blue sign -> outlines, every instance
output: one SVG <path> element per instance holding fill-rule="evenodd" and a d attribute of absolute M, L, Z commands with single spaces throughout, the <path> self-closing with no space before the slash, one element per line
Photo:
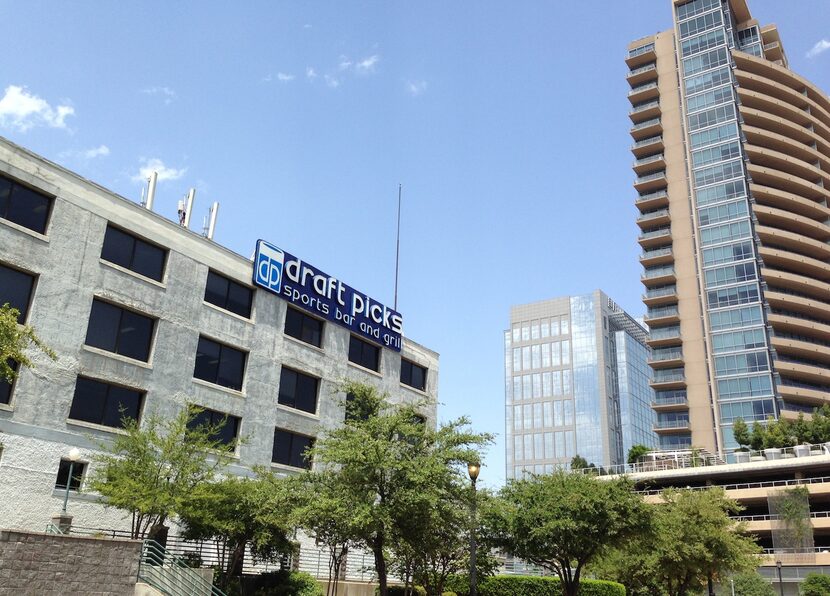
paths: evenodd
<path fill-rule="evenodd" d="M 397 351 L 401 351 L 402 319 L 400 314 L 336 279 L 311 266 L 290 254 L 263 240 L 258 240 L 254 260 L 253 283 L 280 296 L 295 305 L 309 312 L 345 327 L 366 339 Z"/>

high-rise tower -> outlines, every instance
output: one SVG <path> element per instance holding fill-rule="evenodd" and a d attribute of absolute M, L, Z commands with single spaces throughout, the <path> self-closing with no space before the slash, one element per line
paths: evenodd
<path fill-rule="evenodd" d="M 695 446 L 718 452 L 736 447 L 730 427 L 737 417 L 749 421 L 791 415 L 830 401 L 830 100 L 819 88 L 790 70 L 775 25 L 761 26 L 750 14 L 745 0 L 672 0 L 675 28 L 631 43 L 628 56 L 635 181 L 641 236 L 644 294 L 649 328 L 657 427 L 662 448 Z"/>

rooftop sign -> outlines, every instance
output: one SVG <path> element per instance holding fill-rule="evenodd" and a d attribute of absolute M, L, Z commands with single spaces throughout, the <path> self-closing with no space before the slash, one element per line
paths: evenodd
<path fill-rule="evenodd" d="M 400 314 L 292 255 L 263 240 L 258 240 L 254 260 L 253 281 L 255 285 L 278 295 L 289 302 L 315 315 L 345 327 L 357 335 L 396 351 L 401 351 L 402 319 Z"/>

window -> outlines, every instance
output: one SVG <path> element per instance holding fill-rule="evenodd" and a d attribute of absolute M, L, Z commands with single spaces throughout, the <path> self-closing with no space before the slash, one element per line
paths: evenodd
<path fill-rule="evenodd" d="M 700 226 L 706 226 L 726 221 L 739 219 L 748 216 L 748 209 L 746 200 L 740 200 L 732 202 L 718 205 L 698 210 Z"/>
<path fill-rule="evenodd" d="M 92 306 L 85 343 L 92 346 L 131 358 L 148 362 L 154 326 L 154 319 L 94 298 Z"/>
<path fill-rule="evenodd" d="M 734 104 L 727 104 L 704 111 L 691 114 L 688 118 L 690 131 L 694 131 L 727 121 L 735 119 L 735 108 Z"/>
<path fill-rule="evenodd" d="M 211 440 L 218 442 L 232 450 L 235 446 L 238 435 L 241 418 L 217 411 L 200 407 L 193 410 L 193 414 L 188 423 L 188 428 L 192 430 L 206 427 L 212 430 L 209 436 Z"/>
<path fill-rule="evenodd" d="M 707 129 L 690 135 L 691 145 L 693 149 L 735 138 L 738 136 L 737 131 L 737 125 L 734 121 L 726 124 Z"/>
<path fill-rule="evenodd" d="M 294 308 L 288 307 L 286 312 L 285 329 L 285 334 L 317 347 L 321 347 L 322 343 L 323 322 Z"/>
<path fill-rule="evenodd" d="M 759 290 L 757 284 L 746 284 L 740 286 L 710 291 L 707 292 L 707 300 L 710 309 L 726 307 L 741 304 L 745 304 L 759 301 Z"/>
<path fill-rule="evenodd" d="M 141 275 L 157 281 L 161 281 L 164 271 L 166 256 L 166 250 L 137 238 L 112 226 L 108 226 L 105 235 L 101 258 L 105 260 L 135 272 Z"/>
<path fill-rule="evenodd" d="M 46 229 L 53 199 L 41 193 L 24 186 L 4 176 L 0 176 L 0 218 L 4 219 L 44 235 Z"/>
<path fill-rule="evenodd" d="M 116 428 L 122 428 L 125 419 L 138 420 L 140 410 L 143 399 L 143 393 L 134 389 L 130 389 L 79 376 L 76 382 L 75 391 L 69 415 L 70 419 L 108 426 Z"/>
<path fill-rule="evenodd" d="M 212 271 L 209 270 L 206 283 L 204 301 L 245 318 L 250 318 L 253 294 L 253 290 Z"/>
<path fill-rule="evenodd" d="M 311 459 L 304 453 L 314 445 L 314 438 L 277 428 L 274 433 L 274 439 L 272 457 L 272 462 L 289 466 L 300 468 L 311 469 L 312 465 Z"/>
<path fill-rule="evenodd" d="M 243 382 L 246 357 L 245 352 L 200 336 L 195 360 L 194 377 L 206 381 L 236 390 L 241 391 Z"/>
<path fill-rule="evenodd" d="M 352 362 L 361 366 L 375 371 L 379 371 L 380 351 L 379 347 L 362 340 L 352 335 L 350 339 L 348 359 Z"/>
<path fill-rule="evenodd" d="M 66 459 L 61 458 L 54 487 L 59 490 L 67 490 L 67 482 L 69 485 L 69 490 L 74 491 L 79 491 L 82 483 L 82 479 L 86 468 L 86 463 L 76 461 L 74 463 Z M 72 469 L 70 481 L 70 466 Z"/>
<path fill-rule="evenodd" d="M 35 279 L 32 275 L 1 265 L 0 266 L 0 306 L 7 303 L 12 307 L 19 311 L 18 322 L 22 324 L 26 321 Z"/>
<path fill-rule="evenodd" d="M 713 331 L 754 325 L 763 323 L 762 311 L 760 306 L 751 306 L 733 310 L 710 313 L 710 324 Z"/>
<path fill-rule="evenodd" d="M 426 386 L 427 368 L 423 367 L 408 360 L 401 358 L 400 382 L 404 384 L 423 391 Z"/>
<path fill-rule="evenodd" d="M 726 64 L 729 60 L 729 55 L 726 48 L 719 48 L 714 50 L 688 58 L 683 59 L 684 73 L 688 76 Z"/>
<path fill-rule="evenodd" d="M 283 367 L 281 372 L 278 399 L 279 404 L 283 405 L 314 414 L 317 410 L 317 399 L 319 379 L 288 368 Z"/>
<path fill-rule="evenodd" d="M 0 378 L 0 404 L 9 404 L 11 400 L 11 396 L 14 385 L 14 382 L 5 381 L 5 378 Z M 14 371 L 18 371 L 18 363 L 10 359 L 6 362 Z"/>

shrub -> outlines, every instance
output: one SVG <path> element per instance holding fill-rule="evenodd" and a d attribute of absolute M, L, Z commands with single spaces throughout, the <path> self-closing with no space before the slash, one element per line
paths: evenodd
<path fill-rule="evenodd" d="M 483 596 L 560 596 L 562 592 L 558 578 L 552 577 L 524 576 L 492 576 L 481 579 L 478 583 L 478 595 Z M 580 583 L 580 596 L 625 596 L 625 588 L 620 584 L 611 581 L 583 579 Z M 469 580 L 467 576 L 456 576 L 449 577 L 444 587 L 453 591 L 459 596 L 469 596 Z"/>
<path fill-rule="evenodd" d="M 228 594 L 252 594 L 256 596 L 324 596 L 323 589 L 314 577 L 304 572 L 282 570 L 275 572 L 270 572 L 257 575 L 244 576 L 238 581 L 229 586 Z"/>
<path fill-rule="evenodd" d="M 407 594 L 405 586 L 395 585 L 389 585 L 388 590 L 389 596 L 406 596 Z M 414 586 L 410 588 L 412 596 L 426 596 L 426 591 L 423 587 L 419 586 Z M 375 588 L 375 595 L 379 594 L 379 588 Z"/>
<path fill-rule="evenodd" d="M 801 585 L 800 592 L 801 596 L 825 596 L 830 593 L 830 576 L 819 574 L 811 573 L 806 576 L 804 581 Z"/>

